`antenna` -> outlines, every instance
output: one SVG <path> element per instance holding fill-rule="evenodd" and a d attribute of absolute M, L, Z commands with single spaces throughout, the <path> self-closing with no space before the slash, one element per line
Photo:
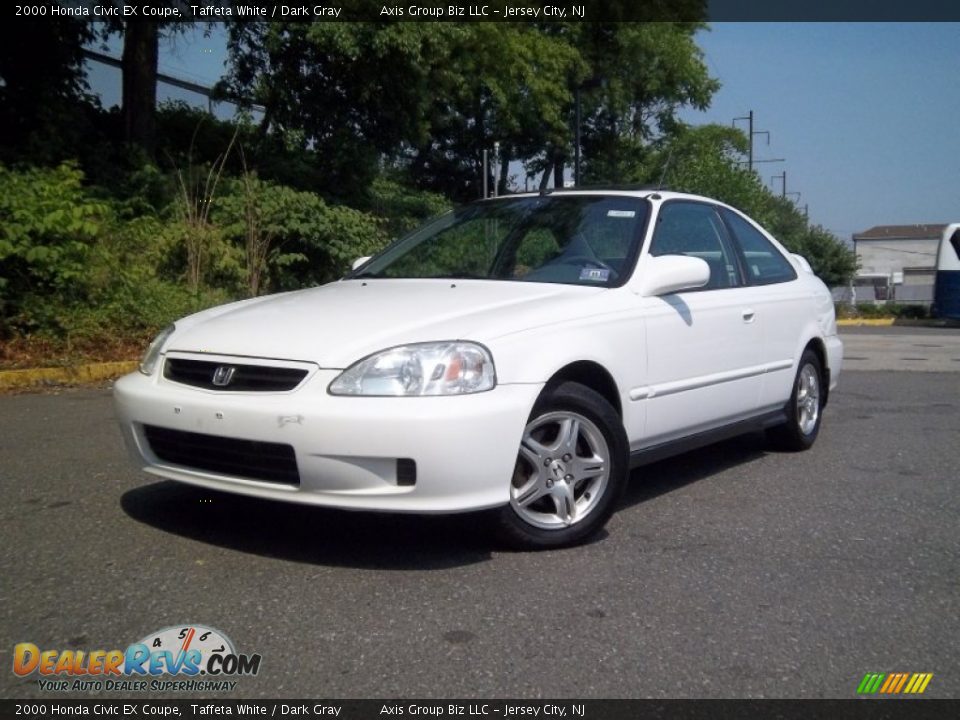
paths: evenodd
<path fill-rule="evenodd" d="M 674 149 L 672 144 L 668 152 L 668 156 L 663 168 L 659 182 L 656 190 L 661 190 L 668 170 L 672 159 L 673 149 Z"/>

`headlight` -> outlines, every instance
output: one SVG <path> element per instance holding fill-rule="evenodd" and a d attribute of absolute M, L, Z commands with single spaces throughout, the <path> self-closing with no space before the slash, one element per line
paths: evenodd
<path fill-rule="evenodd" d="M 149 346 L 144 355 L 139 366 L 140 372 L 148 376 L 153 374 L 160 356 L 163 346 L 168 338 L 172 335 L 175 330 L 175 325 L 171 324 L 159 333 Z"/>
<path fill-rule="evenodd" d="M 335 379 L 328 388 L 332 395 L 382 396 L 432 396 L 477 393 L 492 389 L 496 383 L 493 361 L 489 351 L 477 343 L 451 341 L 412 344 L 389 349 L 370 356 L 354 364 Z"/>

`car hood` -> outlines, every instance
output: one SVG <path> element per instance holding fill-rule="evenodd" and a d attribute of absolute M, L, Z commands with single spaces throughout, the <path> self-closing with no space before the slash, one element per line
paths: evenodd
<path fill-rule="evenodd" d="M 594 303 L 584 301 L 608 290 L 559 284 L 465 280 L 379 280 L 335 282 L 321 287 L 249 300 L 215 308 L 177 322 L 177 329 L 164 349 L 168 351 L 198 352 L 309 361 L 327 368 L 343 368 L 372 353 L 398 345 L 427 341 L 465 339 L 486 343 L 494 338 L 536 326 L 569 320 L 589 314 Z"/>

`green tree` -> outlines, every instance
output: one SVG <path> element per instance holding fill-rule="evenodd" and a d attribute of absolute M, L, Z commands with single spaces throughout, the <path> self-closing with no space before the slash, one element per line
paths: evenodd
<path fill-rule="evenodd" d="M 230 70 L 219 90 L 265 107 L 259 130 L 262 137 L 273 131 L 302 130 L 301 147 L 311 147 L 314 160 L 323 171 L 316 179 L 323 184 L 314 189 L 342 198 L 360 197 L 375 175 L 382 155 L 395 153 L 404 141 L 415 143 L 428 131 L 423 121 L 431 96 L 445 83 L 432 71 L 440 67 L 448 37 L 459 29 L 448 23 L 305 23 L 263 22 L 232 24 L 229 29 Z"/>
<path fill-rule="evenodd" d="M 172 21 L 141 20 L 124 20 L 112 19 L 99 23 L 101 36 L 106 37 L 114 32 L 123 36 L 121 64 L 122 89 L 121 108 L 123 139 L 150 159 L 154 158 L 157 135 L 156 117 L 159 53 L 161 40 L 185 31 L 189 24 Z M 187 3 L 180 0 L 173 0 L 172 4 L 178 7 L 183 12 L 189 12 Z M 110 4 L 118 8 L 127 3 L 116 0 L 106 0 L 106 4 Z M 210 32 L 208 24 L 204 32 Z"/>
<path fill-rule="evenodd" d="M 55 19 L 46 18 L 38 20 L 19 20 L 0 24 L 0 130 L 3 140 L 0 150 L 0 161 L 10 162 L 28 157 L 33 163 L 54 164 L 69 156 L 90 128 L 83 106 L 92 102 L 85 79 L 81 48 L 96 37 L 90 24 L 82 20 L 73 18 Z"/>
<path fill-rule="evenodd" d="M 570 23 L 553 31 L 564 32 L 572 45 L 579 49 L 588 67 L 588 74 L 581 80 L 583 171 L 584 180 L 593 183 L 618 183 L 626 181 L 634 165 L 643 162 L 654 141 L 675 132 L 678 124 L 676 113 L 682 107 L 706 108 L 720 83 L 710 77 L 703 55 L 695 41 L 695 34 L 706 27 L 702 22 L 684 22 L 596 23 Z M 706 17 L 704 4 L 698 0 L 687 0 L 674 3 L 650 3 L 645 10 L 655 19 Z M 553 163 L 556 176 L 569 159 L 566 149 L 569 145 L 559 149 Z"/>
<path fill-rule="evenodd" d="M 747 137 L 739 130 L 727 126 L 706 125 L 697 127 L 679 126 L 639 163 L 635 163 L 628 175 L 629 181 L 663 186 L 669 189 L 694 193 L 714 198 L 740 209 L 762 225 L 787 248 L 806 257 L 817 275 L 829 286 L 845 285 L 856 271 L 856 257 L 843 242 L 821 226 L 811 226 L 805 216 L 788 200 L 772 193 L 765 187 L 756 173 L 747 170 L 741 158 L 747 149 Z"/>
<path fill-rule="evenodd" d="M 808 226 L 793 250 L 807 258 L 816 274 L 830 287 L 846 286 L 857 271 L 857 261 L 855 253 L 832 233 L 819 225 Z"/>
<path fill-rule="evenodd" d="M 627 181 L 658 185 L 674 190 L 692 192 L 712 197 L 739 208 L 751 215 L 761 216 L 771 202 L 758 175 L 749 171 L 739 160 L 747 149 L 747 139 L 741 131 L 730 127 L 715 125 L 693 126 L 678 125 L 669 137 L 659 144 L 657 149 L 648 153 L 641 164 L 635 166 L 633 172 L 624 169 Z"/>
<path fill-rule="evenodd" d="M 244 23 L 230 26 L 230 70 L 220 90 L 265 106 L 259 135 L 300 130 L 302 148 L 310 148 L 325 176 L 316 190 L 345 199 L 358 198 L 384 160 L 399 162 L 417 185 L 461 200 L 477 198 L 482 180 L 482 153 L 500 142 L 500 163 L 489 180 L 505 189 L 510 161 L 521 160 L 533 171 L 544 171 L 543 186 L 551 176 L 560 184 L 572 151 L 576 90 L 584 87 L 584 155 L 595 179 L 619 180 L 631 159 L 661 134 L 673 129 L 677 109 L 685 104 L 704 108 L 718 84 L 710 79 L 693 39 L 699 23 L 611 23 Z M 683 7 L 703 5 L 695 0 L 687 0 Z"/>
<path fill-rule="evenodd" d="M 412 149 L 408 167 L 415 183 L 462 201 L 481 196 L 483 149 L 492 152 L 495 141 L 500 145 L 500 166 L 491 168 L 490 186 L 498 185 L 501 192 L 505 191 L 510 160 L 527 160 L 544 155 L 549 148 L 566 146 L 570 139 L 570 110 L 574 98 L 570 86 L 587 72 L 579 51 L 562 35 L 550 35 L 531 23 L 476 23 L 458 27 L 456 33 L 450 33 L 443 63 L 436 69 L 431 86 L 440 88 L 432 94 L 426 122 L 429 132 Z"/>

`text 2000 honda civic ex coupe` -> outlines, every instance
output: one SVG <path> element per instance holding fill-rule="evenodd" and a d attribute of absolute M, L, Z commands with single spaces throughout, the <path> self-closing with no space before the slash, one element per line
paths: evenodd
<path fill-rule="evenodd" d="M 735 434 L 764 428 L 779 446 L 797 451 L 811 446 L 819 433 L 824 405 L 841 369 L 842 355 L 830 293 L 802 257 L 790 254 L 759 226 L 734 209 L 707 198 L 664 191 L 612 190 L 520 195 L 474 203 L 436 219 L 371 259 L 363 258 L 345 279 L 319 287 L 242 301 L 194 314 L 165 329 L 149 348 L 138 371 L 117 381 L 114 399 L 127 444 L 138 464 L 151 474 L 203 487 L 264 498 L 359 510 L 442 513 L 488 509 L 502 537 L 516 546 L 546 548 L 576 543 L 600 529 L 611 515 L 632 466 Z"/>

